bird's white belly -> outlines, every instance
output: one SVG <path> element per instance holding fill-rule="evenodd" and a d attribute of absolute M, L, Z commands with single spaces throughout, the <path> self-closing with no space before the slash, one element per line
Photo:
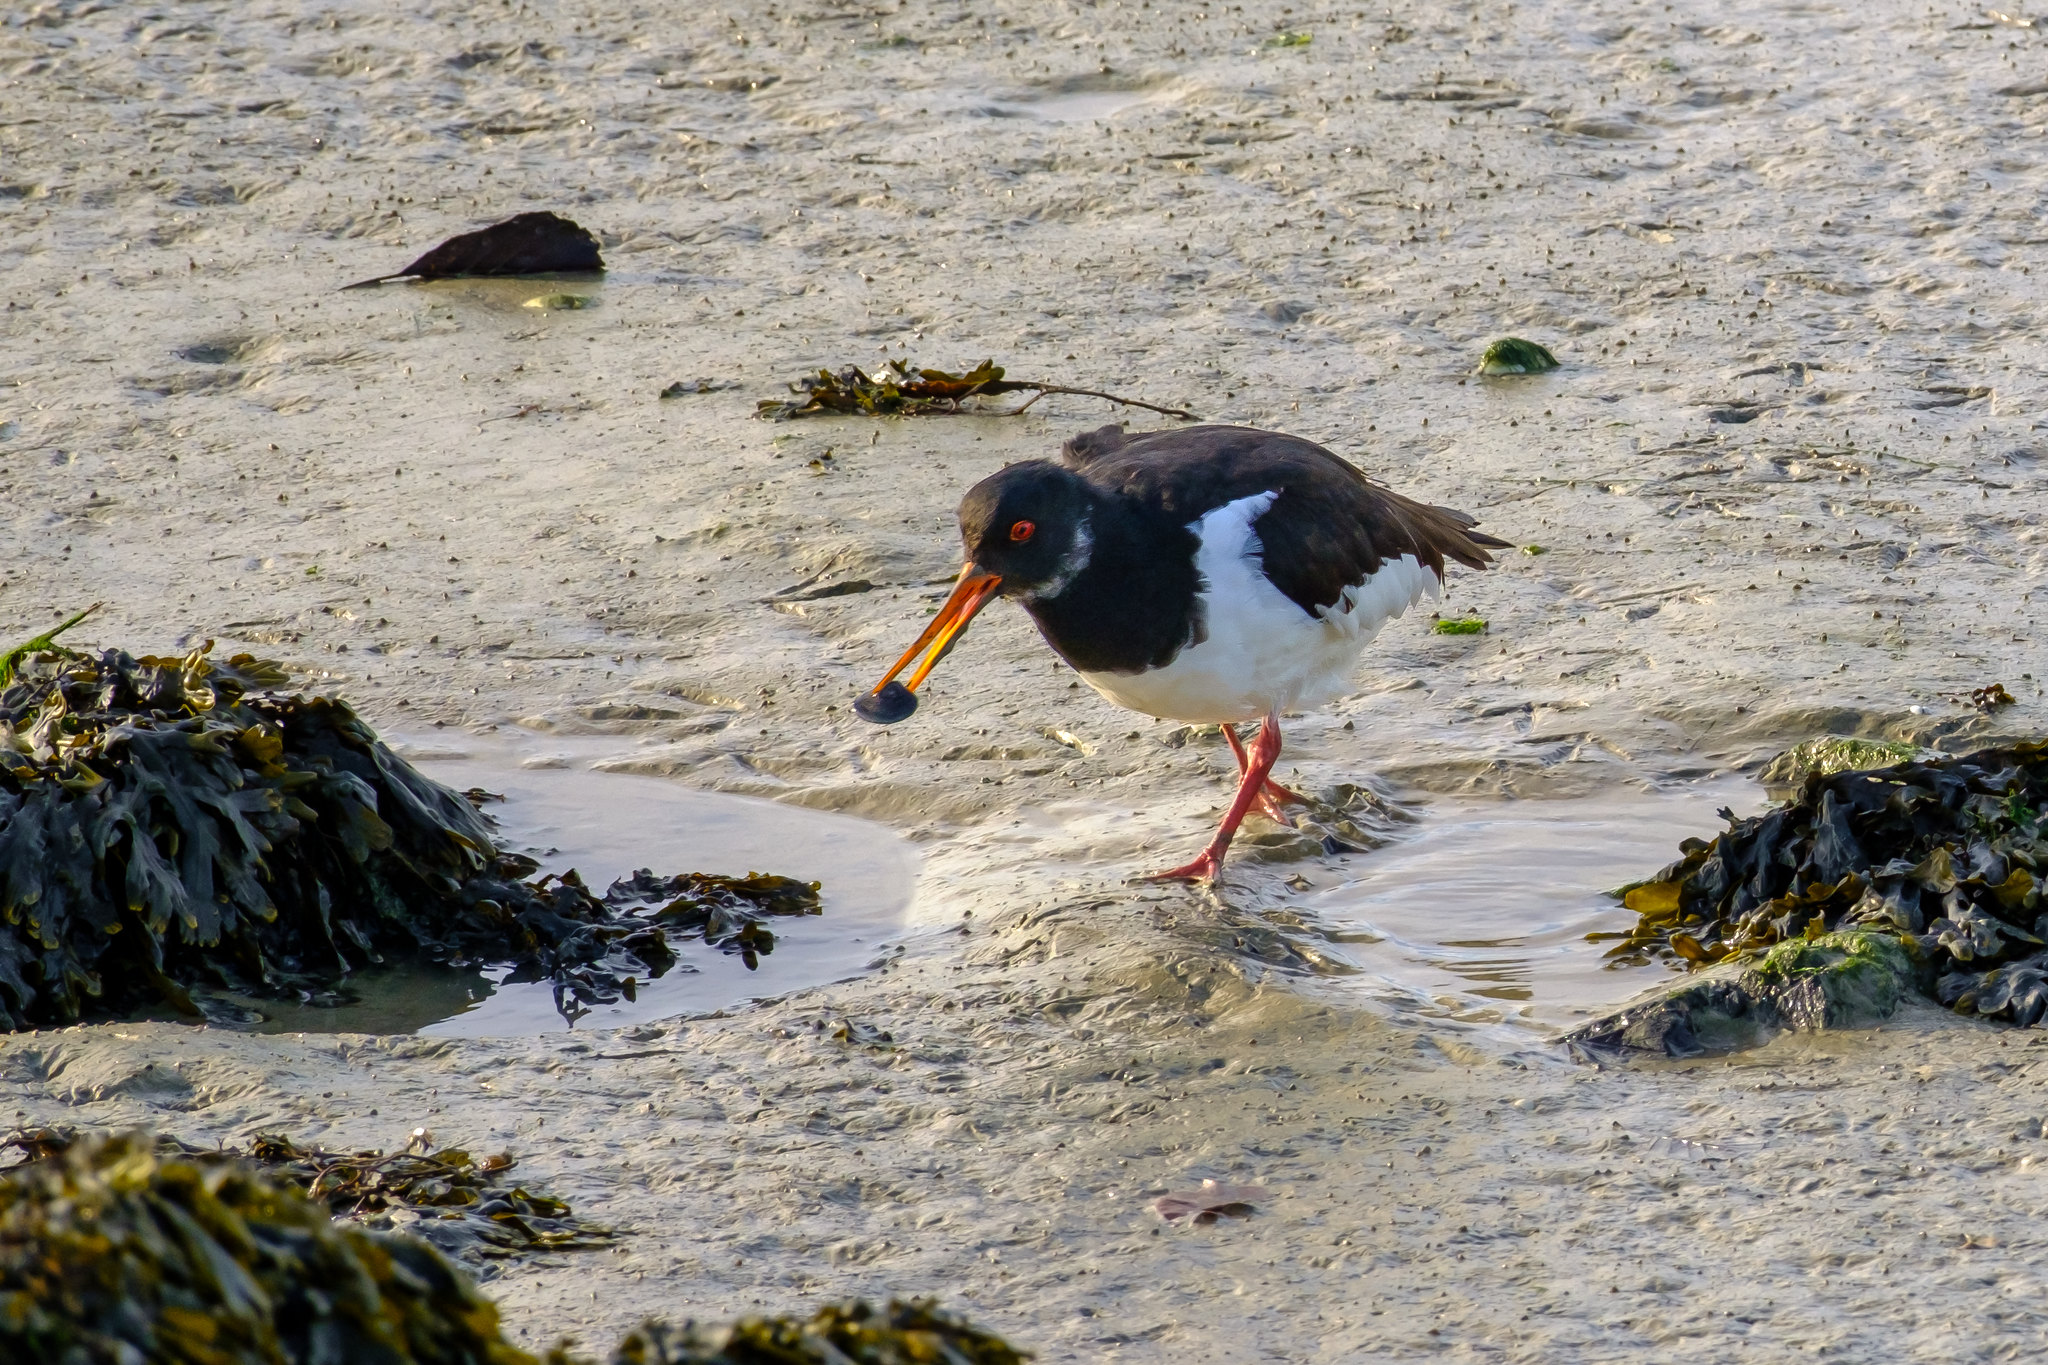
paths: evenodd
<path fill-rule="evenodd" d="M 1079 676 L 1105 698 L 1121 706 L 1158 717 L 1200 723 L 1245 721 L 1317 704 L 1342 692 L 1362 651 L 1384 624 L 1426 596 L 1437 596 L 1441 586 L 1434 572 L 1411 555 L 1390 561 L 1314 619 L 1264 577 L 1253 522 L 1270 506 L 1275 494 L 1265 493 L 1218 507 L 1191 527 L 1202 540 L 1196 557 L 1207 638 L 1183 650 L 1166 666 L 1137 673 L 1081 672 Z"/>

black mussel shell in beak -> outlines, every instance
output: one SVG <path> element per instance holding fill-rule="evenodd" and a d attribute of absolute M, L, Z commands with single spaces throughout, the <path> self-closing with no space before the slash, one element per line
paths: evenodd
<path fill-rule="evenodd" d="M 916 694 L 899 682 L 891 680 L 873 691 L 862 695 L 854 704 L 854 712 L 867 721 L 885 725 L 897 723 L 910 717 L 917 710 L 918 700 Z"/>

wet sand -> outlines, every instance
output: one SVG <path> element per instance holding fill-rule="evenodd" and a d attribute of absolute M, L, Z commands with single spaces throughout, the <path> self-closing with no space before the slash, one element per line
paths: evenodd
<path fill-rule="evenodd" d="M 931 1291 L 1052 1360 L 1838 1356 L 1997 1359 L 2040 1338 L 2038 1043 L 1920 1008 L 1875 1033 L 1787 1040 L 1734 1060 L 1593 1070 L 1482 1025 L 1402 1014 L 1304 981 L 1290 874 L 1336 882 L 1371 859 L 1240 861 L 1215 895 L 1123 880 L 1190 855 L 1228 793 L 1222 745 L 1109 709 L 1055 665 L 1019 611 L 992 609 L 936 676 L 915 721 L 881 732 L 846 708 L 911 636 L 958 564 L 950 510 L 974 479 L 1116 415 L 1097 402 L 1052 397 L 1023 417 L 757 424 L 751 405 L 806 369 L 898 355 L 1081 383 L 1320 439 L 1401 490 L 1471 510 L 1530 553 L 1455 579 L 1445 611 L 1488 618 L 1487 635 L 1434 637 L 1424 613 L 1388 628 L 1346 701 L 1289 723 L 1283 777 L 1310 790 L 1366 780 L 1407 801 L 1614 798 L 1738 772 L 1820 730 L 1957 745 L 2040 732 L 2041 384 L 2042 37 L 1965 7 L 1555 4 L 1267 14 L 1161 5 L 637 6 L 184 5 L 157 13 L 52 0 L 0 18 L 0 527 L 0 617 L 16 635 L 105 597 L 85 643 L 261 651 L 343 691 L 387 730 L 610 736 L 627 771 L 879 821 L 918 846 L 921 937 L 871 977 L 717 1019 L 523 1040 L 228 1035 L 167 1025 L 97 1026 L 0 1042 L 0 1100 L 23 1121 L 161 1125 L 192 1141 L 279 1128 L 332 1144 L 399 1145 L 411 1129 L 518 1152 L 534 1180 L 637 1232 L 618 1253 L 514 1265 L 492 1283 L 517 1332 L 606 1344 L 637 1317 L 791 1309 L 827 1295 Z M 472 283 L 334 293 L 460 230 L 546 206 L 598 230 L 613 271 L 602 284 Z M 1150 1198 L 1207 1175 L 1274 1190 L 1250 1223 L 1161 1229 Z M 1502 333 L 1551 344 L 1567 367 L 1539 380 L 1471 379 L 1478 350 Z M 1986 718 L 1950 697 L 1995 680 L 2020 704 Z M 831 1038 L 846 1016 L 892 1033 L 881 1051 Z M 591 308 L 525 307 L 567 289 Z"/>

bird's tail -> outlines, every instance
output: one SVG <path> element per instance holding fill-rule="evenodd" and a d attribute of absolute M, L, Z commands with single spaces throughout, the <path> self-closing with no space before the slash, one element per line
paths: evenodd
<path fill-rule="evenodd" d="M 1434 537 L 1435 546 L 1444 556 L 1473 569 L 1485 569 L 1492 561 L 1488 551 L 1514 548 L 1512 542 L 1472 529 L 1479 523 L 1476 517 L 1460 510 L 1438 505 L 1421 505 L 1450 524 L 1439 526 L 1439 534 Z"/>

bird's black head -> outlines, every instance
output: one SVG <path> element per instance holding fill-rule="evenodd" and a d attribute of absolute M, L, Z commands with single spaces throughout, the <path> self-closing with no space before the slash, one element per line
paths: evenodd
<path fill-rule="evenodd" d="M 1086 566 L 1092 546 L 1091 514 L 1096 494 L 1080 476 L 1050 461 L 1036 460 L 1010 465 L 971 488 L 960 503 L 958 519 L 967 560 L 983 572 L 1001 577 L 1001 594 L 1026 599 L 1055 596 Z"/>
<path fill-rule="evenodd" d="M 1011 465 L 973 487 L 962 500 L 958 514 L 967 560 L 953 592 L 919 637 L 876 686 L 855 703 L 855 713 L 876 723 L 891 724 L 908 718 L 917 708 L 916 690 L 980 610 L 998 594 L 1030 601 L 1057 596 L 1086 565 L 1092 548 L 1091 514 L 1096 495 L 1077 474 L 1045 460 Z M 906 684 L 895 681 L 897 675 L 921 658 Z"/>

